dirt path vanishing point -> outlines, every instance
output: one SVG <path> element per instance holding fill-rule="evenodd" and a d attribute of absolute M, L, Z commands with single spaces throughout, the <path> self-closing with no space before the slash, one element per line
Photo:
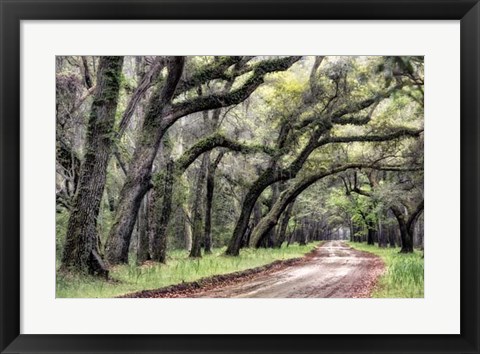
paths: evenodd
<path fill-rule="evenodd" d="M 301 260 L 277 269 L 263 271 L 246 278 L 232 279 L 226 284 L 221 283 L 215 286 L 200 287 L 186 292 L 178 292 L 174 291 L 167 294 L 162 293 L 162 289 L 147 291 L 137 297 L 181 297 L 196 298 L 200 297 L 215 298 L 350 298 L 369 297 L 379 277 L 384 272 L 384 263 L 380 258 L 370 253 L 354 250 L 341 241 L 328 241 Z"/>

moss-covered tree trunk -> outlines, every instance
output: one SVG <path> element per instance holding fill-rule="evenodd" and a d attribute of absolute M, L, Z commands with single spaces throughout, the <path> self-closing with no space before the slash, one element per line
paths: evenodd
<path fill-rule="evenodd" d="M 285 241 L 286 240 L 288 224 L 292 213 L 295 201 L 294 199 L 288 206 L 282 215 L 282 220 L 279 228 L 277 234 L 275 242 L 275 247 L 280 248 Z"/>
<path fill-rule="evenodd" d="M 237 222 L 232 236 L 229 242 L 226 252 L 227 255 L 235 256 L 239 255 L 242 240 L 247 229 L 251 214 L 258 198 L 267 187 L 273 183 L 274 178 L 273 169 L 267 169 L 262 175 L 250 188 L 243 201 L 241 213 Z"/>
<path fill-rule="evenodd" d="M 97 273 L 103 275 L 108 274 L 98 251 L 98 238 L 96 224 L 102 197 L 105 187 L 107 166 L 112 147 L 112 131 L 114 126 L 119 94 L 123 61 L 123 57 L 110 57 L 106 56 L 100 58 L 95 92 L 88 123 L 84 160 L 80 169 L 80 175 L 77 192 L 68 224 L 65 245 L 62 260 L 62 268 L 83 272 Z"/>
<path fill-rule="evenodd" d="M 272 227 L 262 238 L 258 243 L 256 247 L 273 248 L 275 244 L 275 239 L 276 227 Z M 276 183 L 271 185 L 271 189 L 272 193 L 269 203 L 270 206 L 273 206 L 278 199 L 280 194 L 280 188 L 279 183 Z"/>
<path fill-rule="evenodd" d="M 154 189 L 155 200 L 153 201 L 154 207 L 154 214 L 151 221 L 152 225 L 151 229 L 152 233 L 150 238 L 152 241 L 152 259 L 157 262 L 166 263 L 167 235 L 167 231 L 172 209 L 173 186 L 174 174 L 174 162 L 171 160 L 167 162 L 163 183 L 155 182 Z M 163 196 L 161 204 L 159 196 Z"/>
<path fill-rule="evenodd" d="M 169 106 L 179 80 L 183 71 L 184 57 L 170 57 L 168 65 L 168 75 L 163 85 L 158 85 L 150 100 L 141 130 L 136 140 L 135 149 L 124 185 L 121 191 L 114 220 L 106 246 L 106 259 L 111 264 L 127 263 L 129 246 L 133 229 L 141 201 L 150 187 L 152 165 L 158 150 L 161 140 L 167 129 L 162 122 L 162 114 L 165 108 Z"/>

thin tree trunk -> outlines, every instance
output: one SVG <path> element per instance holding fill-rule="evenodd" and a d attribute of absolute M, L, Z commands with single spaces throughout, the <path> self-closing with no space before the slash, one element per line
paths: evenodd
<path fill-rule="evenodd" d="M 367 227 L 367 244 L 370 245 L 374 245 L 375 234 L 376 230 L 375 231 L 374 225 L 373 223 L 369 223 Z"/>
<path fill-rule="evenodd" d="M 395 240 L 396 234 L 394 230 L 392 230 L 392 227 L 389 227 L 388 230 L 388 236 L 391 249 L 396 247 L 396 243 Z"/>
<path fill-rule="evenodd" d="M 195 258 L 201 257 L 201 250 L 203 234 L 202 206 L 204 198 L 204 186 L 207 169 L 209 160 L 209 156 L 203 155 L 202 162 L 198 173 L 198 177 L 196 182 L 194 203 L 193 204 L 193 219 L 192 236 L 193 240 L 192 244 L 192 248 L 189 256 Z"/>
<path fill-rule="evenodd" d="M 188 206 L 184 205 L 182 209 L 183 209 L 184 215 L 184 231 L 185 249 L 189 252 L 191 251 L 192 247 L 192 231 L 191 218 L 191 214 L 188 208 Z"/>
<path fill-rule="evenodd" d="M 62 258 L 62 268 L 108 276 L 108 272 L 99 254 L 98 247 L 98 237 L 96 227 L 96 223 L 105 186 L 108 161 L 112 146 L 111 133 L 114 127 L 115 115 L 117 108 L 121 74 L 123 62 L 123 57 L 109 57 L 105 56 L 100 58 L 97 80 L 97 86 L 92 105 L 87 130 L 86 151 L 83 163 L 81 167 L 77 193 L 67 229 L 66 241 Z"/>
<path fill-rule="evenodd" d="M 215 176 L 216 170 L 220 162 L 224 155 L 223 151 L 218 154 L 216 158 L 208 167 L 207 175 L 206 194 L 205 220 L 204 239 L 205 254 L 211 253 L 213 245 L 212 235 L 211 228 L 212 209 L 214 192 L 215 182 Z"/>
<path fill-rule="evenodd" d="M 149 208 L 151 196 L 151 193 L 148 193 L 142 202 L 137 222 L 138 224 L 138 231 L 137 254 L 137 264 L 141 264 L 150 259 L 149 248 L 149 226 L 150 212 Z"/>

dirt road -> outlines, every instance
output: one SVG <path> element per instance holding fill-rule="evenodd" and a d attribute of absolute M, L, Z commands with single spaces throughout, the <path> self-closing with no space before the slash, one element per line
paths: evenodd
<path fill-rule="evenodd" d="M 206 298 L 350 298 L 369 297 L 379 277 L 384 271 L 384 263 L 380 258 L 370 253 L 354 250 L 341 241 L 328 241 L 303 258 L 277 262 L 263 267 L 231 274 L 217 276 L 198 283 L 184 283 L 166 288 L 151 290 L 147 290 L 122 296 L 124 297 L 161 298 L 169 297 Z"/>
<path fill-rule="evenodd" d="M 310 297 L 321 298 L 337 298 L 368 297 L 378 277 L 384 271 L 384 264 L 380 259 L 372 254 L 355 250 L 338 241 L 329 241 L 319 248 L 302 262 L 277 271 L 257 275 L 252 279 L 241 281 L 214 289 L 200 290 L 188 297 L 269 298 L 306 298 Z"/>

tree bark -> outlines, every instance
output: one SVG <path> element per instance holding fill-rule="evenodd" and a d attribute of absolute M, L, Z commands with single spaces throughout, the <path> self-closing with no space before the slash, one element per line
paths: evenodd
<path fill-rule="evenodd" d="M 224 155 L 223 151 L 218 154 L 216 158 L 208 167 L 207 175 L 206 194 L 205 218 L 204 237 L 204 245 L 205 253 L 209 254 L 212 250 L 213 244 L 211 227 L 212 209 L 214 192 L 215 184 L 215 176 L 216 170 L 220 162 Z"/>
<path fill-rule="evenodd" d="M 170 103 L 183 70 L 184 57 L 172 57 L 168 63 L 168 75 L 164 85 L 157 87 L 149 103 L 141 132 L 136 140 L 135 149 L 132 160 L 127 172 L 126 181 L 121 191 L 114 222 L 106 246 L 106 260 L 111 264 L 128 263 L 128 251 L 132 232 L 140 204 L 143 197 L 150 187 L 150 181 L 152 165 L 162 138 L 166 130 L 161 125 L 163 111 Z"/>
<path fill-rule="evenodd" d="M 252 211 L 258 198 L 267 187 L 271 184 L 274 179 L 273 169 L 267 169 L 262 175 L 250 188 L 245 197 L 243 202 L 240 216 L 236 224 L 233 235 L 229 242 L 226 252 L 227 255 L 238 256 L 240 251 L 241 243 L 247 228 Z"/>
<path fill-rule="evenodd" d="M 167 162 L 163 183 L 155 185 L 153 192 L 155 196 L 154 202 L 154 218 L 155 220 L 151 228 L 153 234 L 150 237 L 152 244 L 152 260 L 162 263 L 166 263 L 167 235 L 168 221 L 170 217 L 172 210 L 173 185 L 174 173 L 174 162 L 171 160 Z M 163 200 L 160 206 L 159 200 L 159 196 L 163 196 Z"/>
<path fill-rule="evenodd" d="M 185 249 L 189 252 L 191 251 L 192 247 L 192 242 L 193 238 L 192 234 L 191 215 L 187 205 L 185 205 L 182 207 L 184 214 L 184 231 Z"/>
<path fill-rule="evenodd" d="M 371 221 L 368 221 L 367 224 L 367 244 L 370 245 L 374 245 L 375 243 L 375 236 L 376 230 L 375 225 L 376 224 Z"/>
<path fill-rule="evenodd" d="M 93 82 L 91 77 L 90 70 L 88 64 L 87 57 L 83 56 L 80 58 L 82 59 L 84 78 L 85 84 L 88 89 L 92 88 L 93 86 Z"/>
<path fill-rule="evenodd" d="M 401 249 L 400 253 L 412 253 L 413 251 L 413 241 L 410 237 L 407 226 L 407 222 L 406 222 L 404 213 L 401 210 L 401 209 L 395 206 L 392 206 L 391 209 L 394 214 L 399 226 L 400 235 L 402 246 L 401 244 Z"/>
<path fill-rule="evenodd" d="M 138 225 L 138 231 L 137 254 L 137 258 L 136 262 L 140 265 L 146 261 L 150 259 L 149 246 L 149 220 L 151 211 L 149 207 L 150 205 L 151 193 L 148 193 L 142 202 L 137 221 Z"/>
<path fill-rule="evenodd" d="M 112 146 L 111 134 L 113 129 L 117 107 L 123 61 L 123 57 L 109 57 L 105 56 L 100 58 L 97 76 L 97 85 L 90 113 L 87 130 L 86 149 L 83 163 L 80 169 L 80 175 L 77 194 L 75 198 L 67 229 L 66 241 L 62 258 L 62 268 L 108 276 L 108 271 L 99 254 L 98 247 L 98 237 L 96 227 L 96 222 L 105 186 L 107 165 Z"/>
<path fill-rule="evenodd" d="M 275 244 L 275 227 L 272 227 L 258 243 L 256 247 L 273 248 Z M 269 202 L 270 208 L 274 205 L 277 200 L 278 200 L 280 192 L 280 188 L 279 183 L 276 183 L 271 185 L 272 194 Z"/>
<path fill-rule="evenodd" d="M 278 230 L 276 239 L 275 243 L 275 247 L 280 248 L 285 241 L 287 236 L 286 234 L 288 226 L 289 221 L 292 213 L 295 201 L 294 199 L 288 206 L 284 212 L 283 213 L 282 220 L 280 226 Z"/>
<path fill-rule="evenodd" d="M 192 248 L 189 256 L 193 258 L 201 258 L 201 250 L 203 235 L 203 231 L 202 208 L 204 197 L 204 187 L 208 164 L 208 155 L 203 155 L 202 162 L 198 172 L 198 175 L 195 188 L 195 196 L 192 209 L 193 218 L 192 235 Z"/>
<path fill-rule="evenodd" d="M 422 200 L 408 218 L 407 221 L 405 215 L 399 207 L 395 206 L 391 206 L 390 210 L 391 209 L 397 220 L 399 225 L 400 235 L 402 245 L 400 253 L 413 253 L 413 241 L 414 229 L 415 223 L 418 218 L 422 212 L 424 207 L 424 201 Z"/>

